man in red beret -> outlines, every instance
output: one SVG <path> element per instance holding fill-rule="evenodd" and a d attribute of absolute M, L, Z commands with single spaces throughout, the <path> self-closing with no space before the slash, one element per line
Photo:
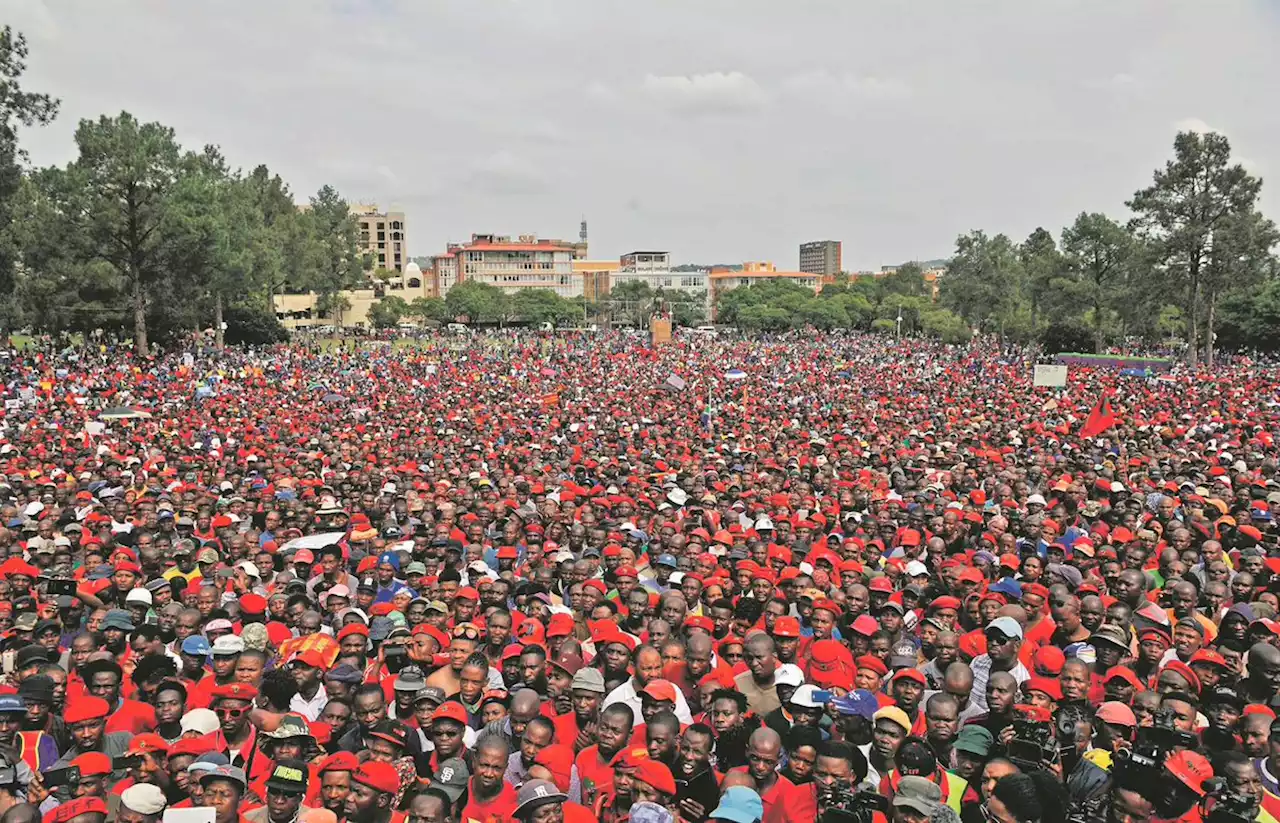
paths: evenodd
<path fill-rule="evenodd" d="M 81 696 L 68 701 L 64 714 L 64 719 L 72 744 L 53 765 L 53 769 L 67 768 L 77 757 L 92 752 L 97 752 L 114 759 L 125 754 L 134 735 L 126 732 L 107 733 L 105 729 L 110 710 L 109 704 L 103 699 L 92 696 Z M 125 770 L 113 768 L 108 782 L 119 781 L 125 777 Z"/>

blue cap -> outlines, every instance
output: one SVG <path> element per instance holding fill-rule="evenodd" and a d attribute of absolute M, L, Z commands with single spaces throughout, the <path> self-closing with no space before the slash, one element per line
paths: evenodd
<path fill-rule="evenodd" d="M 879 704 L 873 692 L 866 689 L 858 689 L 830 702 L 835 708 L 837 713 L 848 716 L 853 715 L 861 716 L 869 721 L 873 719 L 874 713 L 879 709 Z"/>
<path fill-rule="evenodd" d="M 15 694 L 0 695 L 0 714 L 19 713 L 26 713 L 26 706 L 24 700 Z"/>
<path fill-rule="evenodd" d="M 192 635 L 184 640 L 181 647 L 182 653 L 194 656 L 207 656 L 211 650 L 211 646 L 207 638 L 201 635 Z"/>
<path fill-rule="evenodd" d="M 1011 578 L 1005 578 L 989 587 L 988 591 L 1003 594 L 1012 599 L 1017 600 L 1021 598 L 1022 594 L 1022 587 L 1017 581 Z"/>
<path fill-rule="evenodd" d="M 763 805 L 760 795 L 755 791 L 744 786 L 733 786 L 726 790 L 721 796 L 719 805 L 708 816 L 713 819 L 731 821 L 735 823 L 755 823 L 764 817 Z"/>
<path fill-rule="evenodd" d="M 396 571 L 400 571 L 400 560 L 397 554 L 390 552 L 386 552 L 379 557 L 379 565 L 384 564 L 390 564 Z"/>
<path fill-rule="evenodd" d="M 663 554 L 658 556 L 655 562 L 656 565 L 670 566 L 674 568 L 678 566 L 677 560 L 673 555 L 667 554 Z"/>

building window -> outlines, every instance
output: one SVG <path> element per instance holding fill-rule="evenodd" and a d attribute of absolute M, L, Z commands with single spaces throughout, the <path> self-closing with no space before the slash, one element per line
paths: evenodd
<path fill-rule="evenodd" d="M 392 221 L 392 228 L 397 230 L 402 228 L 402 224 L 401 221 Z"/>
<path fill-rule="evenodd" d="M 383 222 L 378 222 L 377 225 L 377 229 L 380 231 L 384 229 L 385 227 L 385 223 Z"/>

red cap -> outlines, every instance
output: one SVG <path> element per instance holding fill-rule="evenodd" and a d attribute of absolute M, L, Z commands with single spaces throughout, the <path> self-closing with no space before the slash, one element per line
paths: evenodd
<path fill-rule="evenodd" d="M 1023 683 L 1023 691 L 1038 691 L 1047 695 L 1055 701 L 1062 701 L 1062 696 L 1061 687 L 1058 681 L 1049 677 L 1033 676 Z"/>
<path fill-rule="evenodd" d="M 614 571 L 615 578 L 622 577 L 627 577 L 634 578 L 638 577 L 637 570 L 632 566 L 620 566 Z"/>
<path fill-rule="evenodd" d="M 132 755 L 152 753 L 158 752 L 168 754 L 170 750 L 168 743 L 161 736 L 151 733 L 137 735 L 131 740 L 126 754 Z"/>
<path fill-rule="evenodd" d="M 239 601 L 241 612 L 246 614 L 257 615 L 266 613 L 267 605 L 267 600 L 260 595 L 250 593 L 240 597 Z"/>
<path fill-rule="evenodd" d="M 1136 691 L 1140 692 L 1146 690 L 1138 676 L 1129 668 L 1125 666 L 1114 666 L 1106 672 L 1103 678 L 1104 684 L 1115 678 L 1120 678 L 1133 687 Z"/>
<path fill-rule="evenodd" d="M 893 589 L 892 581 L 886 576 L 880 576 L 871 580 L 867 587 L 870 591 L 891 593 Z"/>
<path fill-rule="evenodd" d="M 291 662 L 299 662 L 312 668 L 323 669 L 327 667 L 324 655 L 319 651 L 315 649 L 307 649 L 293 656 Z M 367 627 L 363 633 L 367 636 L 368 632 Z M 347 634 L 354 634 L 360 632 L 353 632 Z M 359 628 L 366 628 L 362 626 Z"/>
<path fill-rule="evenodd" d="M 789 638 L 799 638 L 801 635 L 801 628 L 798 618 L 787 616 L 776 617 L 773 627 L 772 635 L 776 637 Z"/>
<path fill-rule="evenodd" d="M 1032 658 L 1032 669 L 1038 674 L 1049 677 L 1056 677 L 1061 673 L 1066 661 L 1063 651 L 1055 646 L 1044 645 L 1036 650 Z"/>
<path fill-rule="evenodd" d="M 467 726 L 468 720 L 466 709 L 459 703 L 454 701 L 450 701 L 442 704 L 434 711 L 431 717 L 432 721 L 444 719 L 453 721 Z"/>
<path fill-rule="evenodd" d="M 324 759 L 319 766 L 320 773 L 332 771 L 354 771 L 359 765 L 359 761 L 353 753 L 342 751 L 333 754 Z"/>
<path fill-rule="evenodd" d="M 675 685 L 666 680 L 658 679 L 650 682 L 642 691 L 642 694 L 646 694 L 656 700 L 667 701 L 674 703 L 677 701 Z"/>
<path fill-rule="evenodd" d="M 355 782 L 363 784 L 383 793 L 394 794 L 398 792 L 401 784 L 399 774 L 394 766 L 388 763 L 381 762 L 365 761 L 352 770 L 351 779 Z"/>
<path fill-rule="evenodd" d="M 455 598 L 460 599 L 472 600 L 479 601 L 479 595 L 478 590 L 470 586 L 466 586 L 458 589 L 455 594 Z"/>
<path fill-rule="evenodd" d="M 572 634 L 575 626 L 572 615 L 563 613 L 552 614 L 544 635 L 548 638 L 564 636 L 568 636 Z"/>
<path fill-rule="evenodd" d="M 1193 751 L 1184 749 L 1173 752 L 1166 758 L 1165 768 L 1199 796 L 1205 796 L 1204 781 L 1215 776 L 1208 760 L 1202 755 Z"/>
<path fill-rule="evenodd" d="M 914 681 L 925 687 L 928 686 L 927 680 L 921 671 L 915 668 L 903 668 L 894 673 L 891 681 L 897 681 L 903 679 L 909 679 Z"/>
<path fill-rule="evenodd" d="M 73 759 L 69 765 L 78 768 L 82 776 L 103 776 L 111 773 L 112 769 L 111 758 L 100 752 L 86 752 Z M 202 754 L 210 749 L 202 747 L 195 755 Z M 207 746 L 207 743 L 202 743 L 201 746 Z"/>

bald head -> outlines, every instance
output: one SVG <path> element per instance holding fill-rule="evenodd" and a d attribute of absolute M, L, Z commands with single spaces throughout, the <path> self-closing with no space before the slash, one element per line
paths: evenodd
<path fill-rule="evenodd" d="M 1014 619 L 1021 625 L 1025 627 L 1028 621 L 1028 615 L 1026 610 L 1021 604 L 1009 604 L 1001 607 L 998 612 L 997 616 L 1002 617 L 1006 616 Z"/>
<path fill-rule="evenodd" d="M 944 690 L 953 694 L 960 694 L 969 693 L 972 689 L 974 679 L 971 667 L 966 663 L 957 661 L 949 665 L 944 673 Z"/>
<path fill-rule="evenodd" d="M 711 637 L 703 633 L 691 634 L 687 641 L 687 648 L 689 652 L 699 656 L 709 653 L 713 647 L 713 642 Z"/>
<path fill-rule="evenodd" d="M 1280 666 L 1280 650 L 1266 642 L 1259 642 L 1250 647 L 1248 654 L 1248 666 L 1250 673 L 1261 676 L 1265 669 Z"/>
<path fill-rule="evenodd" d="M 530 717 L 539 713 L 541 708 L 541 698 L 537 691 L 527 688 L 523 688 L 516 691 L 511 697 L 511 713 L 521 717 Z"/>

